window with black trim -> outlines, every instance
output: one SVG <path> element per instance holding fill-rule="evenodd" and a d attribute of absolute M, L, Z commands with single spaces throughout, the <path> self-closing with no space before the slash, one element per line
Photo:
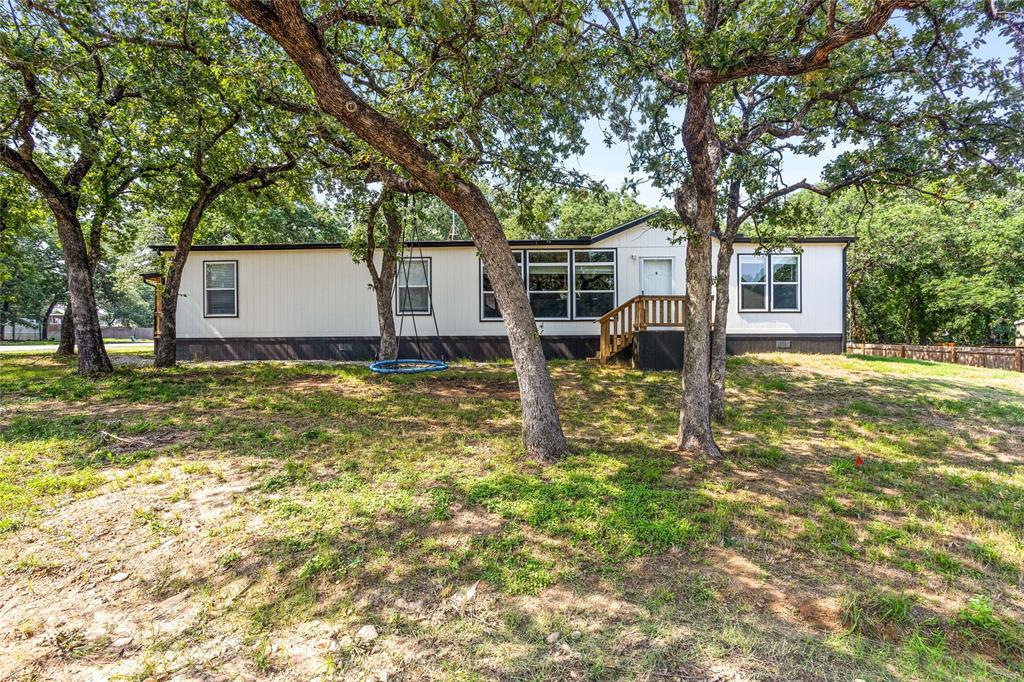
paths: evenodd
<path fill-rule="evenodd" d="M 800 307 L 800 269 L 799 256 L 794 254 L 775 254 L 770 256 L 771 298 L 771 306 L 773 311 L 798 311 Z"/>
<path fill-rule="evenodd" d="M 204 317 L 237 317 L 237 261 L 204 261 Z"/>
<path fill-rule="evenodd" d="M 480 275 L 481 279 L 481 316 L 483 320 L 501 320 L 502 318 L 492 286 L 486 271 L 486 267 L 481 259 Z M 513 251 L 513 256 L 520 270 L 520 277 L 522 280 L 523 274 L 523 251 Z"/>
<path fill-rule="evenodd" d="M 430 314 L 430 286 L 431 267 L 430 258 L 407 258 L 397 263 L 398 273 L 398 280 L 396 290 L 398 314 L 407 315 Z"/>
<path fill-rule="evenodd" d="M 536 319 L 569 319 L 569 251 L 542 250 L 544 251 L 527 251 L 527 290 L 532 310 Z"/>
<path fill-rule="evenodd" d="M 594 319 L 615 308 L 616 275 L 615 254 L 614 250 L 573 250 L 574 315 L 575 319 Z"/>
<path fill-rule="evenodd" d="M 800 308 L 800 256 L 796 254 L 739 254 L 738 260 L 739 311 L 744 312 L 798 312 Z"/>
<path fill-rule="evenodd" d="M 767 274 L 767 255 L 752 255 L 740 254 L 739 259 L 739 307 L 741 311 L 768 311 Z"/>

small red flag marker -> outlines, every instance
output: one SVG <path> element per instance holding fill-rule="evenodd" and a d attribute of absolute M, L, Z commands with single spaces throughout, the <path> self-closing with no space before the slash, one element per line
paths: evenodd
<path fill-rule="evenodd" d="M 855 464 L 855 468 L 859 470 L 862 469 L 862 464 L 863 464 L 861 455 L 858 454 Z"/>

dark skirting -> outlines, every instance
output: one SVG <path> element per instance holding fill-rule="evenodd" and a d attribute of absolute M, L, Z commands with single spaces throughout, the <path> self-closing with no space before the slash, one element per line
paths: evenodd
<path fill-rule="evenodd" d="M 259 337 L 255 338 L 186 338 L 177 340 L 177 356 L 179 360 L 206 361 L 257 360 L 298 360 L 371 361 L 376 359 L 378 337 Z M 424 338 L 418 345 L 413 339 L 403 338 L 400 344 L 400 357 L 433 359 L 490 361 L 511 358 L 511 353 L 507 338 L 498 336 L 451 336 L 438 338 Z M 842 334 L 830 335 L 730 335 L 727 340 L 728 354 L 762 352 L 787 352 L 840 354 L 844 351 Z M 639 368 L 657 370 L 677 370 L 681 368 L 684 332 L 676 330 L 639 332 L 629 359 Z M 547 359 L 587 359 L 597 355 L 599 340 L 597 336 L 546 336 L 541 339 Z"/>
<path fill-rule="evenodd" d="M 182 360 L 211 361 L 246 360 L 304 360 L 371 361 L 377 358 L 378 337 L 258 337 L 254 338 L 187 338 L 177 340 L 177 359 Z M 413 339 L 403 338 L 400 343 L 400 357 L 433 359 L 490 361 L 512 357 L 509 344 L 506 337 L 481 336 L 477 337 L 457 337 L 423 338 L 418 345 Z M 545 355 L 550 359 L 581 359 L 597 355 L 598 336 L 550 336 L 542 339 Z"/>

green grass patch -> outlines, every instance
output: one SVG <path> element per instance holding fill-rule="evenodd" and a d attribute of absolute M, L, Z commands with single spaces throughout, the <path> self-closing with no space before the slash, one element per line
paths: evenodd
<path fill-rule="evenodd" d="M 956 616 L 955 622 L 959 627 L 959 633 L 972 648 L 992 653 L 1002 660 L 1016 663 L 1019 667 L 1024 661 L 1024 627 L 1020 622 L 996 614 L 991 599 L 983 595 L 974 595 Z"/>
<path fill-rule="evenodd" d="M 509 364 L 454 363 L 449 372 L 431 376 L 379 377 L 356 365 L 264 363 L 188 365 L 168 370 L 123 363 L 110 377 L 78 378 L 72 364 L 43 356 L 5 357 L 0 365 L 0 524 L 3 578 L 19 593 L 60 601 L 46 586 L 55 574 L 101 577 L 133 561 L 140 603 L 186 594 L 182 608 L 196 615 L 180 635 L 138 640 L 148 661 L 138 670 L 166 670 L 219 641 L 237 641 L 249 673 L 284 674 L 280 643 L 299 637 L 315 643 L 324 664 L 309 676 L 359 677 L 367 657 L 402 642 L 425 642 L 438 654 L 403 671 L 410 679 L 641 679 L 727 669 L 742 677 L 869 679 L 1001 679 L 1020 674 L 1020 576 L 1024 573 L 1023 376 L 954 366 L 840 357 L 767 354 L 730 358 L 727 419 L 714 427 L 725 458 L 713 463 L 670 451 L 678 423 L 679 375 L 573 362 L 550 363 L 572 455 L 556 462 L 533 462 L 522 450 L 514 368 Z M 114 524 L 94 509 L 89 518 L 116 556 L 95 549 L 91 533 L 69 539 L 61 515 L 80 512 L 102 489 L 104 505 L 131 495 Z M 106 660 L 68 628 L 61 655 Z M 378 643 L 364 646 L 345 639 L 367 622 L 381 630 Z M 781 616 L 777 594 L 800 602 Z M 842 622 L 830 631 L 815 616 L 820 598 L 828 623 Z M 138 558 L 154 550 L 162 557 L 155 567 Z M 479 580 L 477 600 L 458 601 Z M 185 559 L 174 548 L 200 546 Z"/>
<path fill-rule="evenodd" d="M 914 606 L 917 600 L 916 596 L 910 593 L 876 590 L 864 592 L 852 592 L 845 595 L 841 601 L 841 621 L 850 631 L 873 637 L 895 636 L 911 624 Z"/>

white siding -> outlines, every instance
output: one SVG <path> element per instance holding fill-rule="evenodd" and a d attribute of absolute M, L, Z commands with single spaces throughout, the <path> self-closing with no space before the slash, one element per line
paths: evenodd
<path fill-rule="evenodd" d="M 349 251 L 341 249 L 290 249 L 282 250 L 193 251 L 185 267 L 178 310 L 178 333 L 183 338 L 376 336 L 378 332 L 374 299 L 365 265 L 353 262 Z M 735 259 L 730 274 L 731 283 L 729 332 L 733 334 L 828 334 L 842 333 L 842 244 L 805 244 L 802 259 L 802 284 L 803 308 L 800 313 L 738 313 Z M 433 305 L 441 334 L 453 336 L 505 335 L 503 322 L 480 320 L 479 260 L 474 246 L 423 248 L 423 255 L 431 259 Z M 668 233 L 642 224 L 587 247 L 529 247 L 559 249 L 616 249 L 617 304 L 641 293 L 641 259 L 648 257 L 674 258 L 673 281 L 675 294 L 685 294 L 685 245 L 673 244 Z M 203 314 L 203 262 L 215 260 L 238 260 L 238 318 L 205 318 Z M 544 321 L 539 323 L 545 335 L 598 335 L 598 324 L 590 320 L 572 321 Z M 415 319 L 421 333 L 433 334 L 433 320 L 422 316 Z M 736 245 L 739 253 L 753 253 L 753 245 Z M 411 334 L 413 317 L 405 317 L 405 334 Z"/>
<path fill-rule="evenodd" d="M 729 334 L 784 334 L 841 334 L 843 330 L 843 244 L 802 244 L 801 249 L 801 288 L 802 304 L 800 312 L 739 312 L 739 304 L 737 255 L 734 255 L 730 270 L 730 298 L 727 328 Z M 754 244 L 737 244 L 735 250 L 737 254 L 752 254 L 757 250 Z"/>
<path fill-rule="evenodd" d="M 183 338 L 350 336 L 370 336 L 378 334 L 373 294 L 368 288 L 369 277 L 365 267 L 354 262 L 348 250 L 311 249 L 306 250 L 282 250 L 196 251 L 191 254 L 185 268 L 178 305 L 178 335 Z M 203 262 L 212 260 L 237 260 L 238 318 L 204 318 Z"/>
<path fill-rule="evenodd" d="M 616 248 L 618 257 L 619 275 L 619 291 L 618 302 L 622 303 L 641 293 L 641 262 L 643 258 L 672 258 L 674 262 L 673 269 L 673 294 L 680 295 L 685 294 L 685 260 L 686 248 L 684 244 L 672 244 L 671 235 L 664 230 L 651 228 L 644 223 L 636 227 L 613 236 L 596 244 L 595 247 Z"/>

